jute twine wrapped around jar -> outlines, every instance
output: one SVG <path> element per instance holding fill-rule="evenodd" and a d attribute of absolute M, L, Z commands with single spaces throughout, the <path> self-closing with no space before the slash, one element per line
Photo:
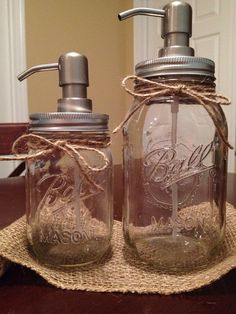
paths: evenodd
<path fill-rule="evenodd" d="M 24 134 L 17 139 L 14 143 L 12 147 L 12 153 L 15 155 L 7 156 L 0 156 L 0 160 L 28 160 L 47 156 L 51 154 L 55 150 L 59 150 L 63 152 L 68 156 L 74 161 L 85 178 L 89 183 L 100 190 L 103 190 L 103 188 L 94 182 L 91 176 L 95 173 L 104 171 L 110 164 L 109 160 L 106 156 L 100 149 L 108 147 L 111 144 L 109 136 L 102 140 L 86 139 L 68 139 L 50 140 L 38 135 L 34 134 Z M 82 155 L 81 151 L 95 152 L 101 160 L 101 166 L 91 166 Z"/>
<path fill-rule="evenodd" d="M 113 131 L 113 134 L 117 132 L 128 122 L 135 112 L 143 109 L 144 105 L 148 104 L 150 100 L 157 97 L 168 96 L 179 96 L 188 97 L 192 99 L 197 103 L 203 106 L 211 118 L 216 128 L 218 134 L 220 138 L 226 147 L 233 148 L 228 142 L 221 125 L 218 120 L 219 114 L 220 109 L 221 111 L 220 105 L 229 105 L 231 102 L 229 98 L 225 96 L 215 93 L 215 87 L 203 83 L 201 84 L 194 84 L 190 82 L 178 83 L 180 82 L 165 83 L 163 82 L 145 79 L 134 75 L 125 77 L 122 83 L 122 87 L 131 95 L 135 98 L 139 100 L 136 105 L 132 106 L 128 111 L 124 119 Z M 128 87 L 128 81 L 132 81 L 135 85 L 134 91 Z"/>

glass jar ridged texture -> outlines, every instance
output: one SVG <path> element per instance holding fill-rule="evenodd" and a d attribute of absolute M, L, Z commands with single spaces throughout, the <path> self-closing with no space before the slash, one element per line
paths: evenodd
<path fill-rule="evenodd" d="M 27 190 L 27 236 L 33 252 L 40 262 L 51 265 L 66 266 L 74 266 L 92 263 L 100 259 L 109 250 L 112 227 L 112 159 L 110 150 L 108 145 L 104 145 L 109 139 L 106 133 L 80 132 L 41 132 L 37 134 L 55 144 L 55 146 L 49 146 L 43 154 L 36 155 L 43 149 L 37 145 L 29 151 L 33 157 L 27 160 L 26 178 Z"/>
<path fill-rule="evenodd" d="M 123 129 L 124 141 L 124 202 L 123 223 L 124 235 L 127 246 L 143 261 L 154 265 L 158 268 L 174 272 L 197 269 L 204 267 L 213 260 L 224 237 L 225 227 L 225 207 L 227 164 L 227 150 L 219 137 L 212 119 L 204 107 L 189 97 L 167 95 L 160 97 L 153 97 L 139 110 L 134 114 Z M 225 137 L 227 137 L 227 124 L 221 108 L 216 118 Z M 134 105 L 140 104 L 141 99 L 137 98 Z M 191 84 L 195 84 L 192 79 Z"/>

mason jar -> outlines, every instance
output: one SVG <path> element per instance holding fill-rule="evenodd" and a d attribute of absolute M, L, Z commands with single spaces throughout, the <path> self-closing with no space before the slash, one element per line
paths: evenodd
<path fill-rule="evenodd" d="M 214 104 L 215 123 L 204 106 L 194 98 L 181 91 L 177 92 L 171 91 L 147 98 L 144 104 L 131 117 L 123 129 L 124 141 L 124 200 L 123 223 L 124 236 L 128 249 L 144 262 L 168 271 L 180 271 L 193 270 L 204 267 L 213 261 L 221 246 L 225 231 L 226 185 L 227 177 L 227 149 L 216 129 L 215 122 L 220 129 L 223 137 L 227 138 L 227 124 L 222 108 L 218 104 Z M 170 58 L 166 57 L 152 61 L 139 63 L 136 67 L 136 73 L 139 77 L 166 85 L 176 86 L 180 84 L 200 93 L 209 92 L 214 93 L 214 63 L 210 60 L 204 58 L 186 57 L 176 57 Z M 134 92 L 140 93 L 147 84 L 137 79 L 135 83 Z M 144 98 L 137 96 L 134 102 L 133 109 L 140 105 Z M 153 93 L 151 84 L 148 89 Z"/>
<path fill-rule="evenodd" d="M 30 246 L 37 259 L 44 264 L 63 266 L 77 266 L 92 263 L 101 259 L 109 251 L 112 231 L 112 158 L 109 146 L 110 140 L 108 130 L 108 116 L 104 114 L 58 112 L 54 113 L 31 114 L 31 132 L 26 139 L 29 152 L 29 156 L 26 163 L 27 218 L 27 235 Z"/>

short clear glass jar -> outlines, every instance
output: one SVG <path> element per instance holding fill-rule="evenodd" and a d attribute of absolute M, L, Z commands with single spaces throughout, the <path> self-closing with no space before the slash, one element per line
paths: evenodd
<path fill-rule="evenodd" d="M 202 268 L 214 260 L 224 237 L 225 229 L 226 186 L 227 174 L 227 148 L 217 134 L 214 123 L 205 108 L 190 97 L 176 96 L 153 97 L 139 110 L 134 114 L 123 129 L 124 139 L 124 200 L 123 223 L 124 235 L 127 246 L 144 262 L 166 271 L 182 272 Z M 213 79 L 202 76 L 192 76 L 186 77 L 174 75 L 167 80 L 166 78 L 153 79 L 158 82 L 173 84 L 177 82 L 201 85 L 207 87 L 214 87 Z M 226 139 L 227 137 L 227 123 L 223 112 L 220 107 L 216 119 Z M 143 98 L 136 98 L 134 106 L 139 105 Z"/>
<path fill-rule="evenodd" d="M 45 117 L 31 116 L 34 122 L 31 131 L 33 135 L 42 137 L 51 142 L 56 146 L 46 145 L 42 140 L 32 139 L 29 144 L 31 158 L 26 162 L 27 219 L 27 236 L 33 252 L 40 262 L 51 265 L 66 266 L 78 266 L 95 262 L 102 258 L 109 249 L 112 231 L 113 212 L 112 207 L 112 158 L 109 146 L 109 134 L 106 126 L 101 126 L 96 120 L 107 122 L 109 116 L 89 113 L 85 114 L 74 114 L 66 116 L 67 122 L 63 126 L 59 125 L 65 117 L 65 113 L 54 113 L 50 118 L 50 125 Z M 47 124 L 42 126 L 42 119 Z"/>

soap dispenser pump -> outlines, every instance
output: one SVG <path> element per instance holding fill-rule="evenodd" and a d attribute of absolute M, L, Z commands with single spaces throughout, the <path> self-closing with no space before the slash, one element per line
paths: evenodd
<path fill-rule="evenodd" d="M 143 8 L 137 8 L 131 9 L 119 14 L 118 17 L 121 20 L 134 16 L 139 15 L 144 15 L 158 17 L 162 18 L 162 29 L 161 36 L 164 40 L 164 46 L 159 52 L 159 57 L 183 55 L 188 56 L 193 56 L 194 52 L 193 48 L 189 47 L 189 39 L 192 34 L 192 9 L 190 5 L 182 1 L 175 1 L 166 5 L 163 9 Z"/>
<path fill-rule="evenodd" d="M 24 72 L 17 77 L 21 81 L 28 77 L 34 73 L 38 72 L 47 71 L 58 70 L 59 74 L 59 86 L 62 87 L 62 98 L 58 100 L 58 107 L 57 111 L 62 112 L 92 112 L 92 103 L 90 99 L 87 99 L 87 87 L 89 86 L 88 71 L 88 62 L 86 57 L 76 52 L 71 52 L 61 55 L 57 63 L 45 64 L 34 66 Z"/>
<path fill-rule="evenodd" d="M 228 99 L 215 93 L 214 61 L 194 56 L 194 50 L 189 46 L 192 24 L 192 10 L 190 5 L 181 1 L 175 1 L 168 4 L 161 9 L 137 8 L 119 14 L 121 20 L 138 14 L 162 17 L 162 36 L 165 45 L 159 52 L 159 58 L 138 63 L 135 68 L 135 75 L 125 78 L 122 84 L 129 93 L 134 96 L 134 103 L 123 122 L 124 148 L 124 196 L 123 227 L 126 244 L 142 260 L 166 271 L 189 271 L 204 267 L 215 257 L 221 246 L 225 230 L 225 206 L 227 167 L 227 150 L 230 145 L 227 141 L 227 127 L 226 120 L 220 105 L 229 103 Z M 134 84 L 134 89 L 130 90 L 127 83 L 130 79 Z"/>
<path fill-rule="evenodd" d="M 21 137 L 15 144 L 14 150 L 20 153 L 27 153 L 26 162 L 27 218 L 27 234 L 30 245 L 37 259 L 44 264 L 60 266 L 78 266 L 95 262 L 102 258 L 109 248 L 112 228 L 112 160 L 109 146 L 110 140 L 108 130 L 108 116 L 104 114 L 93 113 L 91 100 L 87 99 L 88 73 L 88 63 L 86 57 L 74 52 L 64 54 L 60 57 L 58 63 L 46 64 L 34 66 L 17 77 L 21 80 L 36 72 L 54 70 L 59 70 L 59 84 L 62 88 L 62 98 L 58 100 L 58 112 L 34 113 L 30 115 L 30 133 Z"/>

